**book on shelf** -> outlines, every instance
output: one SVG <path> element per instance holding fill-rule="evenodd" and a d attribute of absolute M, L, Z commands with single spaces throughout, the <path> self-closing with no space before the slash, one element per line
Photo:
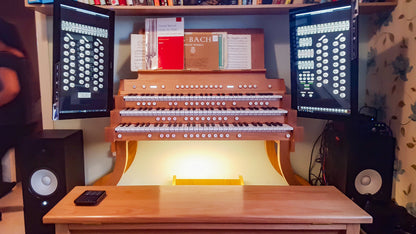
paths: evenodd
<path fill-rule="evenodd" d="M 130 43 L 131 47 L 131 71 L 134 72 L 141 70 L 145 70 L 146 66 L 145 65 L 145 35 L 143 34 L 131 34 L 131 39 Z"/>
<path fill-rule="evenodd" d="M 264 52 L 263 35 L 262 31 L 255 29 L 242 30 L 240 29 L 207 29 L 191 30 L 187 31 L 182 34 L 183 26 L 178 27 L 174 25 L 179 19 L 183 24 L 183 19 L 171 18 L 161 18 L 168 22 L 158 22 L 159 18 L 147 18 L 145 21 L 145 29 L 137 34 L 131 34 L 131 71 L 165 69 L 186 70 L 220 70 L 224 69 L 233 70 L 246 70 L 264 68 L 264 62 L 262 59 Z"/>
<path fill-rule="evenodd" d="M 315 3 L 319 3 L 320 1 L 316 2 L 316 0 L 309 0 L 312 2 L 308 2 L 308 0 L 73 0 L 83 3 L 91 5 L 102 5 L 125 6 L 147 5 L 152 6 L 171 6 L 194 5 L 250 5 L 273 4 L 294 4 Z M 29 4 L 40 3 L 45 4 L 49 3 L 53 3 L 54 0 L 27 0 Z"/>
<path fill-rule="evenodd" d="M 198 31 L 196 32 L 185 32 L 185 68 L 191 70 L 200 69 L 198 70 L 247 69 L 252 69 L 252 39 L 251 34 L 235 34 L 232 32 L 218 32 L 214 31 L 206 32 Z"/>
<path fill-rule="evenodd" d="M 273 0 L 262 0 L 261 3 L 262 4 L 272 4 Z"/>
<path fill-rule="evenodd" d="M 237 34 L 239 35 L 231 34 L 227 34 L 227 60 L 226 69 L 252 69 L 252 62 L 251 57 L 252 59 L 251 48 L 251 34 Z"/>
<path fill-rule="evenodd" d="M 217 6 L 226 5 L 250 5 L 273 4 L 304 4 L 305 0 L 141 0 L 142 1 L 136 0 L 73 0 L 76 1 L 86 3 L 92 5 L 102 5 L 125 6 L 123 5 L 132 6 L 140 5 L 159 6 L 171 6 L 194 5 L 219 5 Z M 53 0 L 28 0 L 29 3 L 53 3 Z M 147 3 L 143 4 L 143 1 Z"/>
<path fill-rule="evenodd" d="M 145 18 L 145 44 L 146 42 L 145 51 L 146 69 L 184 69 L 184 17 L 176 17 L 174 18 Z"/>
<path fill-rule="evenodd" d="M 214 32 L 218 35 L 219 47 L 219 69 L 225 69 L 227 65 L 227 32 Z"/>
<path fill-rule="evenodd" d="M 42 3 L 42 0 L 28 0 L 28 3 L 31 4 Z"/>
<path fill-rule="evenodd" d="M 220 42 L 222 39 L 222 34 L 213 32 L 185 32 L 184 52 L 185 64 L 185 69 L 198 70 L 198 69 L 205 70 L 218 70 L 220 67 L 221 60 L 223 56 L 220 56 L 222 44 Z"/>
<path fill-rule="evenodd" d="M 148 5 L 148 1 L 144 0 L 133 0 L 133 5 Z"/>
<path fill-rule="evenodd" d="M 146 18 L 145 21 L 145 59 L 146 69 L 149 70 L 153 70 L 158 68 L 158 60 L 157 47 L 158 43 L 157 42 L 157 19 L 155 18 Z"/>

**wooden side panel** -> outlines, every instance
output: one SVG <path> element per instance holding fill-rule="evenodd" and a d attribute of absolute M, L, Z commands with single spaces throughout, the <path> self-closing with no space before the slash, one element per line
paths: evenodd
<path fill-rule="evenodd" d="M 116 159 L 113 171 L 106 175 L 102 177 L 93 184 L 97 186 L 106 185 L 117 185 L 122 176 L 126 169 L 128 164 L 128 151 L 127 146 L 128 142 L 124 141 L 117 141 L 119 142 L 115 142 L 116 150 Z"/>
<path fill-rule="evenodd" d="M 279 174 L 283 176 L 286 181 L 289 185 L 305 185 L 297 176 L 294 172 L 291 166 L 290 159 L 291 145 L 293 145 L 290 140 L 283 140 L 279 141 L 266 141 L 265 145 L 267 154 L 270 161 L 272 165 Z"/>

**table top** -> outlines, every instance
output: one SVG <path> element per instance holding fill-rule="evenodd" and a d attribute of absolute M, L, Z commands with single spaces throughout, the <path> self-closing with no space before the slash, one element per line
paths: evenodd
<path fill-rule="evenodd" d="M 191 186 L 80 186 L 76 187 L 42 218 L 45 223 L 76 223 L 80 224 L 99 223 L 254 223 L 258 224 L 273 223 L 277 224 L 288 223 L 336 224 L 353 223 L 371 223 L 373 218 L 334 187 L 330 186 L 289 186 L 231 185 L 217 186 L 211 185 L 205 186 L 201 185 Z M 103 190 L 107 191 L 107 197 L 97 206 L 75 206 L 74 199 L 87 189 L 92 190 Z"/>

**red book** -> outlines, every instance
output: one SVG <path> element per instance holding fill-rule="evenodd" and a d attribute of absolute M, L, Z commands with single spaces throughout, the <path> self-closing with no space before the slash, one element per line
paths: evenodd
<path fill-rule="evenodd" d="M 97 5 L 101 5 L 101 4 L 100 0 L 94 0 L 94 4 Z"/>
<path fill-rule="evenodd" d="M 152 70 L 157 69 L 176 69 L 180 70 L 184 69 L 184 17 L 179 17 L 175 18 L 145 18 L 145 45 L 146 69 Z"/>
<path fill-rule="evenodd" d="M 119 5 L 125 5 L 123 6 L 127 5 L 127 4 L 126 0 L 119 0 Z"/>
<path fill-rule="evenodd" d="M 158 37 L 158 68 L 161 69 L 180 69 L 180 70 L 184 68 L 184 36 L 180 37 Z"/>
<path fill-rule="evenodd" d="M 157 23 L 158 63 L 158 69 L 184 69 L 184 21 L 183 17 L 179 17 L 175 18 L 158 18 Z"/>

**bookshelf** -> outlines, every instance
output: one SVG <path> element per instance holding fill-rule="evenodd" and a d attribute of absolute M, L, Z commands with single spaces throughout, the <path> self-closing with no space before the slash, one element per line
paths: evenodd
<path fill-rule="evenodd" d="M 272 5 L 268 4 L 264 5 L 220 5 L 222 6 L 215 5 L 207 6 L 209 5 L 177 6 L 98 6 L 107 9 L 114 10 L 117 16 L 132 16 L 136 15 L 147 16 L 151 15 L 154 16 L 176 16 L 183 15 L 181 16 L 190 15 L 254 15 L 277 14 L 288 14 L 289 10 L 293 8 L 311 5 L 309 4 Z M 392 10 L 397 4 L 397 0 L 387 0 L 383 2 L 359 3 L 359 9 L 361 14 L 370 14 Z M 36 11 L 46 15 L 52 15 L 53 6 L 44 4 L 28 4 L 25 0 L 25 6 Z"/>

